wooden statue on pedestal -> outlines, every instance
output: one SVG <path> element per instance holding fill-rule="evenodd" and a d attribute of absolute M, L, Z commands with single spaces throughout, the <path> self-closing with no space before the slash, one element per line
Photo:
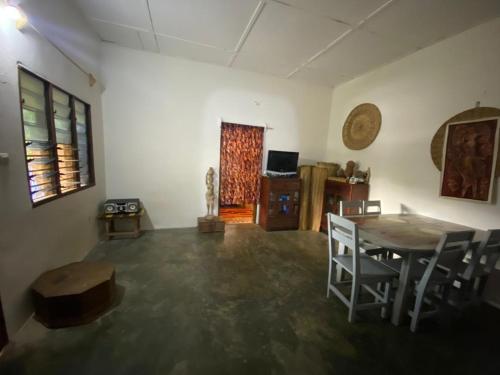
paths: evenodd
<path fill-rule="evenodd" d="M 205 195 L 207 204 L 207 215 L 204 217 L 207 219 L 212 219 L 214 216 L 215 195 L 214 190 L 214 169 L 210 166 L 206 175 L 206 181 L 207 191 Z"/>
<path fill-rule="evenodd" d="M 216 195 L 214 191 L 214 177 L 215 173 L 214 169 L 210 167 L 207 172 L 205 180 L 207 191 L 205 195 L 206 201 L 207 213 L 205 217 L 198 217 L 198 230 L 203 233 L 218 232 L 224 232 L 225 228 L 225 224 L 220 217 L 214 215 L 214 211 L 216 198 Z"/>

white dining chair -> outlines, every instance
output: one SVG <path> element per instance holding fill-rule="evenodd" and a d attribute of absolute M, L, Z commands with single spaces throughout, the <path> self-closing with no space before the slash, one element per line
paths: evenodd
<path fill-rule="evenodd" d="M 379 200 L 365 200 L 361 203 L 363 203 L 363 215 L 379 215 L 382 213 L 381 206 L 381 201 Z"/>
<path fill-rule="evenodd" d="M 356 216 L 363 215 L 363 201 L 359 200 L 355 200 L 353 201 L 339 201 L 339 216 Z"/>
<path fill-rule="evenodd" d="M 348 322 L 354 322 L 356 318 L 356 312 L 362 310 L 380 308 L 382 317 L 386 317 L 387 311 L 390 301 L 391 282 L 398 274 L 378 261 L 365 254 L 360 253 L 358 229 L 357 224 L 345 218 L 336 215 L 332 213 L 328 213 L 329 263 L 329 267 L 327 291 L 327 299 L 332 291 L 349 309 L 348 318 Z M 366 290 L 375 297 L 373 302 L 366 303 L 360 303 L 359 298 L 361 288 Z M 337 267 L 344 270 L 352 276 L 350 280 L 340 280 L 336 277 Z M 347 248 L 351 250 L 352 255 L 340 254 L 335 255 L 336 244 L 341 248 Z M 341 285 L 350 285 L 350 297 L 345 296 L 338 287 Z M 380 283 L 386 285 L 382 293 L 376 290 L 375 286 Z"/>
<path fill-rule="evenodd" d="M 464 258 L 458 267 L 456 285 L 457 283 L 459 292 L 457 295 L 458 299 L 449 301 L 457 307 L 464 307 L 470 303 L 475 302 L 481 295 L 488 277 L 491 272 L 494 268 L 500 256 L 500 229 L 488 230 L 483 240 L 476 246 L 471 246 L 471 255 L 470 259 Z M 446 272 L 449 270 L 449 265 L 440 263 L 437 267 Z"/>
<path fill-rule="evenodd" d="M 456 278 L 460 264 L 465 254 L 470 249 L 475 231 L 445 232 L 439 242 L 433 255 L 427 263 L 427 265 L 417 262 L 414 267 L 414 275 L 415 287 L 414 292 L 416 297 L 413 309 L 408 312 L 411 318 L 410 331 L 416 332 L 420 320 L 437 314 L 442 304 L 447 303 L 450 290 Z M 390 259 L 380 261 L 395 271 L 400 272 L 402 261 L 401 259 Z M 446 271 L 437 266 L 441 263 L 449 265 Z M 423 311 L 424 303 L 430 306 L 431 309 Z"/>
<path fill-rule="evenodd" d="M 359 216 L 364 214 L 365 201 L 359 200 L 353 201 L 339 201 L 339 216 Z M 370 243 L 360 238 L 360 244 L 361 252 L 374 257 L 377 259 L 387 258 L 389 253 L 388 250 Z"/>
<path fill-rule="evenodd" d="M 470 247 L 475 234 L 474 231 L 444 233 L 434 254 L 426 268 L 422 278 L 418 281 L 415 289 L 416 293 L 416 299 L 414 308 L 409 313 L 411 319 L 410 331 L 416 332 L 420 319 L 436 314 L 440 310 L 437 308 L 430 311 L 422 312 L 425 297 L 436 297 L 438 302 L 435 306 L 448 300 L 449 291 L 456 277 L 459 266 L 465 254 Z M 440 261 L 444 261 L 451 266 L 446 273 L 442 273 L 436 269 Z M 432 299 L 428 300 L 432 303 Z"/>

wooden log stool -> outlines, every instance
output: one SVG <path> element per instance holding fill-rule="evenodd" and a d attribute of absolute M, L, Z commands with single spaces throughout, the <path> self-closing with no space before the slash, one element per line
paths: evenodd
<path fill-rule="evenodd" d="M 58 328 L 90 323 L 111 307 L 113 303 L 116 289 L 114 268 L 111 264 L 104 262 L 76 262 L 43 273 L 32 285 L 32 292 L 35 309 L 35 317 L 48 328 Z"/>

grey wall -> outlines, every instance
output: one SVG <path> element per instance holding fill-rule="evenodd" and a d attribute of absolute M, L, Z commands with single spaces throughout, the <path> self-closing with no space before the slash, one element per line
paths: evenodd
<path fill-rule="evenodd" d="M 97 242 L 99 233 L 96 217 L 98 206 L 105 198 L 105 184 L 103 158 L 101 91 L 99 84 L 89 88 L 87 76 L 74 66 L 49 43 L 32 30 L 18 31 L 10 21 L 0 18 L 0 152 L 9 153 L 10 158 L 7 163 L 0 163 L 0 292 L 9 334 L 13 335 L 22 325 L 32 312 L 29 290 L 31 284 L 42 271 L 82 258 Z M 26 176 L 19 102 L 17 67 L 18 60 L 29 69 L 91 104 L 94 146 L 96 186 L 35 208 L 31 207 Z M 87 27 L 86 23 L 71 3 L 61 0 L 32 0 L 20 2 L 34 24 L 52 39 L 59 30 L 63 30 L 74 50 L 74 57 L 97 76 L 99 63 L 99 40 Z"/>

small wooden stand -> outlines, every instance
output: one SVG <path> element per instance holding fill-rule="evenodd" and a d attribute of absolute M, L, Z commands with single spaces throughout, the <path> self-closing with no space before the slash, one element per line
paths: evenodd
<path fill-rule="evenodd" d="M 102 214 L 97 218 L 105 222 L 105 227 L 107 239 L 109 240 L 117 236 L 127 236 L 135 238 L 139 237 L 141 233 L 140 226 L 140 220 L 143 215 L 144 211 L 142 208 L 138 213 L 109 214 Z M 115 231 L 115 220 L 127 220 L 127 219 L 132 221 L 134 224 L 134 229 L 131 231 Z"/>
<path fill-rule="evenodd" d="M 220 232 L 224 232 L 225 230 L 225 222 L 218 216 L 214 216 L 213 218 L 199 217 L 198 218 L 198 231 L 204 233 Z"/>

